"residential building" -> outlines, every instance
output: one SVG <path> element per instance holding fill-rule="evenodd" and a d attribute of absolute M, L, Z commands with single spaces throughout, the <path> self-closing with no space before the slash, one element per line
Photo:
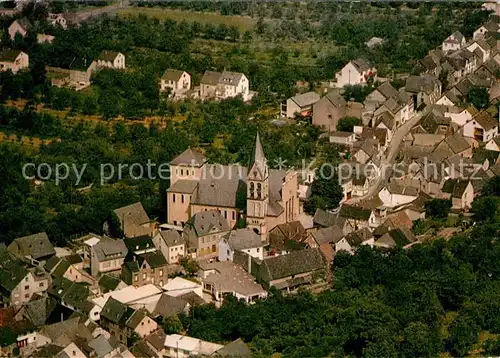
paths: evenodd
<path fill-rule="evenodd" d="M 84 282 L 90 285 L 96 284 L 95 278 L 85 271 L 83 265 L 83 261 L 81 257 L 77 254 L 74 254 L 60 258 L 55 256 L 48 260 L 44 267 L 52 276 L 57 277 L 63 277 L 71 281 L 76 282 Z"/>
<path fill-rule="evenodd" d="M 343 87 L 347 85 L 365 85 L 371 80 L 375 81 L 377 77 L 377 69 L 366 62 L 367 61 L 360 59 L 350 61 L 345 65 L 343 69 L 336 74 L 337 87 Z"/>
<path fill-rule="evenodd" d="M 356 230 L 360 229 L 364 227 L 376 227 L 377 225 L 376 219 L 374 211 L 370 209 L 357 206 L 342 204 L 339 212 L 339 216 L 349 222 L 350 226 Z"/>
<path fill-rule="evenodd" d="M 51 257 L 56 253 L 46 233 L 44 232 L 14 239 L 12 243 L 8 247 L 9 252 L 15 256 L 22 258 L 26 258 L 32 260 L 40 261 L 49 259 Z"/>
<path fill-rule="evenodd" d="M 124 243 L 127 248 L 129 254 L 139 255 L 149 253 L 155 252 L 157 250 L 150 235 L 144 235 L 143 236 L 139 236 L 127 238 L 123 240 Z"/>
<path fill-rule="evenodd" d="M 473 35 L 473 39 L 476 40 L 480 39 L 484 39 L 488 33 L 497 33 L 499 29 L 499 25 L 494 21 L 490 20 L 484 24 L 474 31 Z"/>
<path fill-rule="evenodd" d="M 227 71 L 219 72 L 206 71 L 200 82 L 200 96 L 202 100 L 209 99 L 225 99 L 241 95 L 244 102 L 250 100 L 249 93 L 249 83 L 248 79 L 244 74 L 240 73 Z"/>
<path fill-rule="evenodd" d="M 322 127 L 330 133 L 335 132 L 339 120 L 346 116 L 346 107 L 347 103 L 343 97 L 336 91 L 330 91 L 313 105 L 313 117 L 312 121 L 313 125 Z"/>
<path fill-rule="evenodd" d="M 330 143 L 340 144 L 341 145 L 352 146 L 356 140 L 356 136 L 355 133 L 351 132 L 346 132 L 338 131 L 330 134 L 329 139 Z"/>
<path fill-rule="evenodd" d="M 199 275 L 203 284 L 203 290 L 211 295 L 219 303 L 223 302 L 225 295 L 230 294 L 234 296 L 239 300 L 244 300 L 245 303 L 252 303 L 259 299 L 267 298 L 267 291 L 246 271 L 239 265 L 230 261 L 203 261 L 199 263 Z M 251 263 L 251 258 L 247 261 Z"/>
<path fill-rule="evenodd" d="M 171 335 L 167 335 L 165 341 L 165 350 L 164 355 L 165 357 L 180 358 L 187 358 L 195 356 L 203 356 L 207 357 L 211 356 L 216 352 L 225 346 L 209 342 L 187 336 L 183 336 L 176 334 Z"/>
<path fill-rule="evenodd" d="M 122 344 L 128 344 L 128 343 L 135 333 L 141 338 L 145 337 L 157 330 L 158 326 L 156 322 L 151 318 L 142 310 L 135 310 L 115 299 L 110 297 L 102 309 L 100 316 L 100 325 L 109 332 L 113 336 L 117 338 Z"/>
<path fill-rule="evenodd" d="M 161 251 L 166 260 L 168 264 L 173 264 L 178 263 L 180 258 L 186 255 L 186 246 L 185 242 L 177 231 L 173 230 L 163 230 L 154 235 L 153 242 L 156 248 Z"/>
<path fill-rule="evenodd" d="M 156 284 L 162 286 L 167 282 L 168 274 L 168 264 L 163 254 L 159 251 L 156 251 L 138 255 L 134 255 L 132 260 L 125 262 L 122 266 L 122 272 L 121 276 L 123 281 L 127 284 L 139 287 L 149 284 Z"/>
<path fill-rule="evenodd" d="M 470 180 L 452 179 L 448 179 L 444 184 L 442 190 L 443 196 L 451 198 L 452 204 L 452 209 L 466 210 L 471 208 L 471 205 L 474 198 L 474 190 L 472 184 Z"/>
<path fill-rule="evenodd" d="M 186 223 L 183 234 L 188 246 L 188 253 L 197 258 L 207 256 L 215 257 L 218 256 L 219 245 L 221 238 L 229 232 L 230 228 L 227 222 L 221 214 L 220 212 L 213 210 L 209 211 L 203 211 L 196 214 Z"/>
<path fill-rule="evenodd" d="M 170 90 L 170 94 L 173 98 L 180 96 L 191 89 L 191 75 L 184 71 L 172 69 L 167 69 L 163 75 L 161 79 L 160 86 L 160 91 L 163 92 Z"/>
<path fill-rule="evenodd" d="M 392 208 L 401 205 L 409 203 L 413 201 L 417 198 L 419 190 L 415 187 L 407 186 L 400 185 L 395 182 L 391 182 L 380 191 L 378 195 L 382 201 L 384 206 Z"/>
<path fill-rule="evenodd" d="M 14 41 L 15 37 L 18 33 L 21 37 L 25 37 L 32 26 L 28 19 L 23 17 L 23 18 L 18 19 L 14 20 L 12 24 L 8 27 L 8 33 L 11 40 Z"/>
<path fill-rule="evenodd" d="M 264 242 L 262 242 L 260 235 L 250 229 L 247 228 L 243 229 L 232 230 L 222 238 L 219 244 L 219 255 L 218 257 L 220 261 L 233 261 L 233 256 L 236 251 L 242 251 L 255 258 L 262 260 L 264 256 Z"/>
<path fill-rule="evenodd" d="M 112 272 L 119 273 L 125 258 L 128 252 L 128 250 L 123 240 L 102 239 L 96 244 L 91 247 L 91 270 L 92 276 L 97 277 L 99 273 Z"/>
<path fill-rule="evenodd" d="M 374 246 L 382 248 L 391 249 L 396 247 L 400 247 L 405 248 L 417 242 L 418 242 L 414 234 L 409 229 L 405 228 L 398 228 L 391 230 L 383 235 L 379 238 L 375 240 Z"/>
<path fill-rule="evenodd" d="M 495 152 L 500 152 L 500 136 L 496 136 L 492 139 L 491 139 L 486 143 L 485 148 L 486 150 L 497 151 Z"/>
<path fill-rule="evenodd" d="M 481 62 L 486 62 L 490 59 L 491 55 L 491 46 L 483 39 L 477 39 L 467 46 L 467 49 L 471 52 L 475 52 L 476 49 L 478 49 L 482 55 L 481 58 Z"/>
<path fill-rule="evenodd" d="M 27 269 L 22 262 L 17 260 L 13 255 L 9 253 L 5 247 L 0 246 L 0 291 L 2 298 L 2 303 L 5 305 L 19 306 L 28 301 L 36 294 L 42 293 L 48 289 L 51 277 L 42 270 L 38 268 L 31 269 Z"/>
<path fill-rule="evenodd" d="M 498 135 L 498 126 L 499 124 L 498 120 L 492 117 L 491 114 L 486 111 L 481 111 L 462 127 L 463 136 L 473 138 L 479 141 L 485 142 L 489 141 Z"/>
<path fill-rule="evenodd" d="M 97 68 L 102 68 L 121 69 L 125 69 L 126 65 L 125 64 L 125 55 L 122 53 L 113 51 L 103 50 L 99 55 L 96 61 Z"/>
<path fill-rule="evenodd" d="M 146 235 L 152 237 L 155 229 L 155 224 L 149 218 L 141 203 L 138 202 L 133 204 L 123 207 L 114 210 L 119 222 L 121 230 L 125 238 L 131 238 L 139 236 L 144 236 Z"/>
<path fill-rule="evenodd" d="M 447 38 L 443 41 L 442 46 L 442 50 L 445 52 L 449 52 L 458 50 L 465 46 L 466 42 L 465 36 L 460 32 L 456 31 L 453 33 Z"/>
<path fill-rule="evenodd" d="M 68 22 L 63 13 L 49 13 L 48 17 L 47 18 L 47 22 L 53 26 L 59 26 L 63 29 L 67 29 L 68 25 Z"/>
<path fill-rule="evenodd" d="M 6 49 L 0 52 L 0 72 L 8 71 L 9 70 L 15 73 L 19 72 L 20 70 L 25 69 L 29 67 L 29 56 L 22 51 L 18 50 L 12 50 Z"/>
<path fill-rule="evenodd" d="M 87 312 L 90 308 L 91 304 L 87 300 L 90 294 L 90 291 L 87 284 L 73 282 L 63 277 L 56 277 L 52 282 L 47 291 L 49 295 L 57 300 L 64 306 L 74 311 L 83 311 Z"/>
<path fill-rule="evenodd" d="M 185 295 L 192 292 L 199 296 L 199 297 L 203 298 L 203 287 L 199 283 L 179 277 L 174 278 L 169 280 L 162 288 L 168 295 L 176 297 Z"/>
<path fill-rule="evenodd" d="M 286 101 L 281 104 L 281 117 L 291 118 L 295 118 L 296 115 L 299 115 L 303 117 L 307 117 L 313 115 L 313 105 L 320 100 L 320 96 L 315 92 L 306 92 L 308 93 L 299 94 L 286 100 Z"/>
<path fill-rule="evenodd" d="M 279 290 L 290 292 L 296 290 L 298 287 L 312 284 L 324 278 L 327 263 L 319 248 L 315 248 L 296 251 L 293 251 L 288 254 L 271 257 L 266 258 L 259 263 L 254 263 L 252 259 L 252 266 L 249 271 L 256 275 L 258 281 L 267 289 L 274 287 Z"/>
<path fill-rule="evenodd" d="M 407 79 L 405 87 L 405 91 L 409 93 L 413 97 L 414 109 L 420 108 L 423 104 L 428 105 L 435 103 L 441 96 L 441 84 L 439 80 L 435 77 L 431 75 L 423 75 L 419 76 L 411 76 Z"/>
<path fill-rule="evenodd" d="M 69 67 L 71 68 L 63 68 L 46 66 L 47 78 L 51 80 L 51 85 L 57 87 L 75 89 L 73 90 L 79 91 L 87 87 L 91 84 L 91 76 L 96 67 L 96 63 L 93 60 L 90 65 L 87 65 L 85 59 L 84 62 L 80 67 L 80 64 L 76 64 Z"/>
<path fill-rule="evenodd" d="M 269 248 L 270 254 L 280 254 L 287 253 L 292 250 L 301 249 L 305 247 L 309 237 L 308 233 L 300 221 L 294 221 L 288 223 L 280 224 L 269 231 Z"/>
<path fill-rule="evenodd" d="M 55 40 L 55 36 L 54 36 L 47 34 L 37 34 L 37 40 L 38 44 L 42 44 L 51 43 Z"/>

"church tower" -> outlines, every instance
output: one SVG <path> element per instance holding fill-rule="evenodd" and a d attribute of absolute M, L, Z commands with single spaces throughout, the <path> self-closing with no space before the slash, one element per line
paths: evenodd
<path fill-rule="evenodd" d="M 257 231 L 264 239 L 267 233 L 266 230 L 266 218 L 268 210 L 269 198 L 269 170 L 265 156 L 261 145 L 259 133 L 257 133 L 254 150 L 248 167 L 247 182 L 247 226 Z"/>

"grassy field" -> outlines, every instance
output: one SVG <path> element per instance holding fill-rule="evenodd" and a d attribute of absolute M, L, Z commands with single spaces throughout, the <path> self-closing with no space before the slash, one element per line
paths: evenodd
<path fill-rule="evenodd" d="M 220 24 L 224 24 L 228 26 L 236 26 L 242 33 L 252 28 L 255 24 L 257 20 L 244 16 L 224 16 L 216 13 L 200 12 L 156 8 L 132 7 L 118 10 L 118 15 L 137 15 L 142 14 L 160 19 L 164 19 L 167 18 L 176 21 L 183 21 L 192 22 L 196 21 L 200 23 Z"/>

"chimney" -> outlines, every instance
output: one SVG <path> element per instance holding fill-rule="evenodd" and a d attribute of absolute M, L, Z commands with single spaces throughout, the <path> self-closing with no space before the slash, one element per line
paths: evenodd
<path fill-rule="evenodd" d="M 265 224 L 261 224 L 260 228 L 260 232 L 261 242 L 265 242 L 267 237 L 267 226 Z"/>
<path fill-rule="evenodd" d="M 252 275 L 251 274 L 252 262 L 252 257 L 248 254 L 247 253 L 248 259 L 248 271 L 247 269 L 248 274 Z"/>

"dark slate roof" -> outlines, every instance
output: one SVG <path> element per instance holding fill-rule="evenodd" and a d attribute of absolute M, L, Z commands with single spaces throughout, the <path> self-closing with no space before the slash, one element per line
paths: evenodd
<path fill-rule="evenodd" d="M 183 152 L 172 160 L 170 163 L 172 165 L 187 165 L 196 167 L 200 167 L 205 164 L 207 160 L 203 153 L 197 149 L 193 149 L 189 147 Z"/>
<path fill-rule="evenodd" d="M 114 212 L 118 218 L 122 229 L 125 236 L 135 236 L 136 229 L 142 225 L 150 222 L 150 219 L 141 203 L 138 202 L 133 204 L 123 207 L 115 209 Z"/>
<path fill-rule="evenodd" d="M 62 259 L 61 259 L 59 263 L 56 267 L 51 273 L 52 275 L 56 277 L 60 277 L 64 275 L 70 266 L 70 265 L 66 260 Z"/>
<path fill-rule="evenodd" d="M 486 130 L 490 130 L 498 126 L 499 122 L 491 116 L 491 114 L 486 111 L 481 111 L 471 119 L 474 120 Z"/>
<path fill-rule="evenodd" d="M 196 180 L 195 180 L 182 179 L 178 180 L 168 188 L 168 192 L 180 193 L 191 194 L 194 192 L 198 185 L 198 181 Z"/>
<path fill-rule="evenodd" d="M 8 49 L 4 49 L 6 50 L 0 51 L 0 61 L 13 62 L 17 59 L 16 58 L 23 52 L 20 50 Z"/>
<path fill-rule="evenodd" d="M 28 31 L 32 25 L 31 24 L 29 20 L 25 17 L 15 20 L 25 31 Z"/>
<path fill-rule="evenodd" d="M 97 258 L 100 262 L 105 261 L 111 259 L 125 257 L 127 254 L 128 250 L 123 240 L 114 240 L 106 238 L 107 239 L 101 239 L 98 243 L 93 246 L 93 250 L 95 251 Z"/>
<path fill-rule="evenodd" d="M 98 60 L 107 61 L 113 62 L 120 53 L 119 52 L 103 50 L 100 54 L 98 58 Z"/>
<path fill-rule="evenodd" d="M 248 228 L 233 230 L 224 237 L 225 239 L 233 250 L 242 250 L 246 249 L 259 247 L 263 246 L 260 235 L 256 233 L 252 230 Z"/>
<path fill-rule="evenodd" d="M 169 317 L 178 314 L 182 312 L 187 308 L 188 302 L 182 298 L 170 296 L 166 294 L 162 294 L 155 307 L 153 313 L 165 317 Z"/>
<path fill-rule="evenodd" d="M 261 269 L 264 269 L 262 276 L 265 281 L 271 281 L 291 276 L 318 270 L 325 268 L 325 260 L 319 249 L 315 248 L 316 249 L 308 249 L 297 251 L 292 251 L 291 253 L 274 257 L 270 257 L 263 260 Z"/>
<path fill-rule="evenodd" d="M 54 248 L 50 242 L 48 236 L 44 231 L 40 233 L 31 235 L 15 239 L 9 246 L 9 251 L 16 255 L 24 257 L 30 256 L 34 259 L 39 259 L 56 254 Z"/>
<path fill-rule="evenodd" d="M 104 274 L 99 280 L 99 285 L 101 289 L 102 292 L 105 293 L 110 291 L 114 291 L 120 283 L 119 279 L 115 277 L 110 275 Z"/>
<path fill-rule="evenodd" d="M 123 318 L 126 316 L 127 320 L 132 314 L 133 310 L 124 304 L 113 298 L 109 297 L 101 312 L 101 318 L 104 318 L 116 324 L 120 324 L 123 322 Z M 132 310 L 132 312 L 128 311 Z"/>
<path fill-rule="evenodd" d="M 175 82 L 179 81 L 182 76 L 184 72 L 185 71 L 172 69 L 167 69 L 163 75 L 162 78 L 162 80 L 171 81 L 175 81 Z"/>
<path fill-rule="evenodd" d="M 175 230 L 163 230 L 159 233 L 161 237 L 165 243 L 168 247 L 177 246 L 184 243 L 184 242 L 180 234 Z"/>
<path fill-rule="evenodd" d="M 161 328 L 159 329 L 153 333 L 145 337 L 145 340 L 151 344 L 157 351 L 161 351 L 166 346 L 164 346 L 166 335 L 164 331 Z"/>
<path fill-rule="evenodd" d="M 457 198 L 461 198 L 465 191 L 469 183 L 469 180 L 452 179 L 448 179 L 443 185 L 442 191 L 445 193 L 448 193 L 452 195 L 452 197 Z"/>
<path fill-rule="evenodd" d="M 249 358 L 253 356 L 251 349 L 246 345 L 240 337 L 238 339 L 230 343 L 217 351 L 214 355 L 221 358 L 225 357 L 244 358 Z"/>
<path fill-rule="evenodd" d="M 45 262 L 45 263 L 44 267 L 47 272 L 51 273 L 59 263 L 61 260 L 62 259 L 56 256 L 54 256 Z"/>
<path fill-rule="evenodd" d="M 28 270 L 23 266 L 21 262 L 12 257 L 3 244 L 0 248 L 0 286 L 4 288 L 5 291 L 11 292 L 28 274 Z"/>
<path fill-rule="evenodd" d="M 155 252 L 146 253 L 144 254 L 138 255 L 138 260 L 137 260 L 140 265 L 144 261 L 146 261 L 151 268 L 156 268 L 168 265 L 168 264 L 163 254 L 159 251 L 155 251 Z"/>
<path fill-rule="evenodd" d="M 362 244 L 364 242 L 373 238 L 372 232 L 366 227 L 359 230 L 349 233 L 346 237 L 347 242 L 352 246 L 358 246 Z"/>
<path fill-rule="evenodd" d="M 444 126 L 449 127 L 451 124 L 451 119 L 440 115 L 432 111 L 425 115 L 421 120 L 420 124 L 424 129 L 427 133 L 434 134 L 438 134 L 439 126 Z"/>
<path fill-rule="evenodd" d="M 336 91 L 330 91 L 323 97 L 325 98 L 333 105 L 338 108 L 346 106 L 346 102 L 347 103 L 342 95 L 341 95 Z"/>
<path fill-rule="evenodd" d="M 317 209 L 314 215 L 313 222 L 318 225 L 325 227 L 328 227 L 333 226 L 336 222 L 336 215 L 332 213 L 327 212 L 321 209 Z"/>
<path fill-rule="evenodd" d="M 330 227 L 318 229 L 317 231 L 311 233 L 312 236 L 319 246 L 320 245 L 326 243 L 336 243 L 342 239 L 344 235 L 342 228 L 336 225 Z"/>
<path fill-rule="evenodd" d="M 261 144 L 259 132 L 257 132 L 255 140 L 255 144 L 253 150 L 249 163 L 248 167 L 250 171 L 254 166 L 259 170 L 262 178 L 266 178 L 268 175 L 267 159 L 266 158 Z"/>
<path fill-rule="evenodd" d="M 155 351 L 151 349 L 145 340 L 140 340 L 130 348 L 130 351 L 135 357 L 140 358 L 145 358 L 156 357 L 157 355 Z"/>
<path fill-rule="evenodd" d="M 83 260 L 79 254 L 73 254 L 63 257 L 69 264 L 75 264 L 83 262 Z"/>
<path fill-rule="evenodd" d="M 206 71 L 203 76 L 200 82 L 202 84 L 213 85 L 217 85 L 218 82 L 222 75 L 220 72 Z"/>
<path fill-rule="evenodd" d="M 357 60 L 352 60 L 351 62 L 355 67 L 358 71 L 362 72 L 367 70 L 371 68 L 370 64 L 366 61 L 363 59 L 355 59 Z"/>
<path fill-rule="evenodd" d="M 389 99 L 398 95 L 398 91 L 393 87 L 389 81 L 387 81 L 377 87 L 377 90 L 387 99 Z"/>
<path fill-rule="evenodd" d="M 129 252 L 132 252 L 140 250 L 144 250 L 154 248 L 154 245 L 151 237 L 146 235 L 142 236 L 140 236 L 131 238 L 127 238 L 123 240 L 123 241 Z"/>
<path fill-rule="evenodd" d="M 39 299 L 27 302 L 23 304 L 25 311 L 29 318 L 31 322 L 34 326 L 39 327 L 45 325 L 47 320 L 57 305 L 57 301 L 52 298 L 48 297 L 40 297 Z"/>
<path fill-rule="evenodd" d="M 420 76 L 411 76 L 407 79 L 405 87 L 406 92 L 416 93 L 420 92 L 431 93 L 436 85 L 440 85 L 439 81 L 436 77 L 429 75 L 422 75 Z"/>
<path fill-rule="evenodd" d="M 312 105 L 317 102 L 320 98 L 320 96 L 315 92 L 306 92 L 308 93 L 299 94 L 293 97 L 291 97 L 291 100 L 296 103 L 300 108 Z"/>
<path fill-rule="evenodd" d="M 147 316 L 142 309 L 133 311 L 132 313 L 126 321 L 126 326 L 132 329 L 135 329 L 146 316 Z"/>
<path fill-rule="evenodd" d="M 192 307 L 202 305 L 207 303 L 206 301 L 193 291 L 188 292 L 178 296 L 177 297 L 182 299 L 190 304 Z"/>
<path fill-rule="evenodd" d="M 340 210 L 339 215 L 346 218 L 358 220 L 368 221 L 372 212 L 372 210 L 360 207 L 343 204 Z"/>
<path fill-rule="evenodd" d="M 224 84 L 237 85 L 242 77 L 244 77 L 242 73 L 227 71 L 223 71 L 220 76 L 218 80 L 218 84 Z"/>
<path fill-rule="evenodd" d="M 227 222 L 221 214 L 215 210 L 210 211 L 205 211 L 197 213 L 191 217 L 187 223 L 186 223 L 184 231 L 189 239 L 195 238 L 207 235 L 213 231 L 216 232 L 220 232 L 229 231 L 229 226 Z"/>

